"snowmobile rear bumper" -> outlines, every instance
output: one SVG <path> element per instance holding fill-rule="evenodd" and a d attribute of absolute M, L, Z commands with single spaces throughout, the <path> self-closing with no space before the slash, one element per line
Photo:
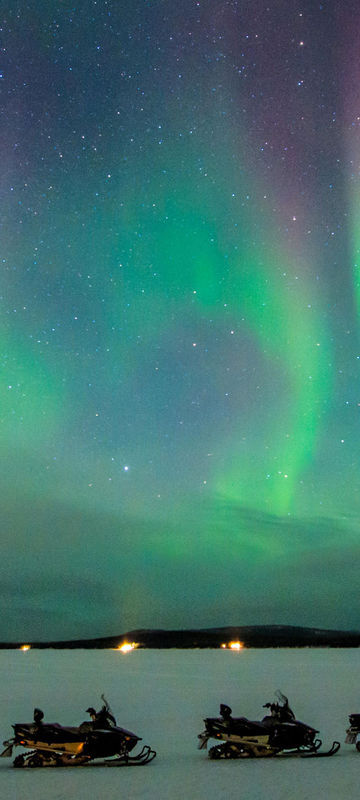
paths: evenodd
<path fill-rule="evenodd" d="M 356 744 L 360 742 L 360 733 L 359 728 L 356 728 L 351 726 L 347 729 L 346 734 L 345 743 L 352 744 Z"/>
<path fill-rule="evenodd" d="M 11 757 L 13 752 L 13 750 L 15 743 L 13 740 L 7 740 L 9 741 L 4 741 L 3 744 L 6 745 L 5 749 L 0 755 L 0 757 Z"/>

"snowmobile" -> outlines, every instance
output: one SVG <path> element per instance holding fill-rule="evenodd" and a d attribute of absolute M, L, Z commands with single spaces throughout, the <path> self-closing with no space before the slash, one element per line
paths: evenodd
<path fill-rule="evenodd" d="M 220 718 L 205 718 L 205 729 L 199 736 L 199 749 L 207 748 L 208 739 L 221 740 L 221 744 L 214 745 L 209 750 L 210 759 L 285 756 L 332 756 L 340 749 L 340 742 L 333 742 L 330 750 L 319 752 L 322 741 L 316 738 L 317 730 L 306 724 L 296 719 L 285 695 L 278 691 L 276 695 L 277 701 L 273 703 L 267 703 L 262 707 L 269 709 L 270 713 L 260 721 L 253 721 L 243 717 L 232 717 L 232 711 L 230 707 L 224 704 L 220 704 Z"/>
<path fill-rule="evenodd" d="M 14 747 L 31 748 L 29 752 L 22 753 L 16 756 L 13 763 L 14 767 L 81 766 L 89 765 L 122 766 L 144 765 L 152 761 L 157 753 L 145 744 L 137 755 L 129 755 L 141 738 L 130 731 L 116 725 L 115 719 L 110 712 L 107 701 L 98 714 L 93 708 L 88 708 L 92 721 L 84 721 L 79 727 L 63 726 L 57 723 L 44 723 L 41 709 L 34 709 L 34 721 L 30 723 L 18 723 L 12 726 L 14 730 L 14 737 L 4 742 L 5 748 L 0 757 L 11 757 Z"/>
<path fill-rule="evenodd" d="M 349 721 L 350 725 L 346 732 L 345 743 L 355 744 L 357 750 L 360 752 L 360 714 L 349 714 Z"/>

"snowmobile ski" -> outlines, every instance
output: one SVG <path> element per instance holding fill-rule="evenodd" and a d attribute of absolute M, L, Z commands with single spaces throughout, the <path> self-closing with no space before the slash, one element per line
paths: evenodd
<path fill-rule="evenodd" d="M 330 757 L 334 755 L 339 751 L 340 747 L 340 742 L 336 741 L 334 741 L 331 746 L 327 751 L 318 751 L 311 753 L 301 753 L 302 757 L 308 758 L 315 757 Z"/>
<path fill-rule="evenodd" d="M 118 759 L 113 759 L 105 760 L 104 764 L 111 767 L 114 766 L 138 766 L 147 764 L 151 762 L 156 756 L 156 751 L 152 749 L 146 744 L 138 755 L 134 756 L 122 757 Z"/>

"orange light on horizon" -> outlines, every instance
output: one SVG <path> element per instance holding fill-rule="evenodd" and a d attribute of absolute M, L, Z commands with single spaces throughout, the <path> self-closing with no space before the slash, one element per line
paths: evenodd
<path fill-rule="evenodd" d="M 115 649 L 124 653 L 127 653 L 137 648 L 138 644 L 134 642 L 130 643 L 126 642 L 124 642 L 116 648 Z"/>
<path fill-rule="evenodd" d="M 31 649 L 31 645 L 27 644 L 25 644 L 20 647 L 20 650 L 24 652 L 29 650 Z"/>
<path fill-rule="evenodd" d="M 227 644 L 223 643 L 221 644 L 221 648 L 224 649 L 230 649 L 234 651 L 240 651 L 244 646 L 242 642 L 238 641 L 234 641 Z"/>

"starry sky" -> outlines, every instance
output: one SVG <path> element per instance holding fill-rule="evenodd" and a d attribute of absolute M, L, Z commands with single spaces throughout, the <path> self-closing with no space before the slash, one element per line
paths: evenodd
<path fill-rule="evenodd" d="M 273 623 L 359 629 L 359 604 L 360 224 L 360 7 L 354 0 L 129 0 L 30 0 L 9 5 L 1 15 L 0 259 L 1 450 L 0 639 L 106 636 L 139 627 L 172 628 Z"/>

